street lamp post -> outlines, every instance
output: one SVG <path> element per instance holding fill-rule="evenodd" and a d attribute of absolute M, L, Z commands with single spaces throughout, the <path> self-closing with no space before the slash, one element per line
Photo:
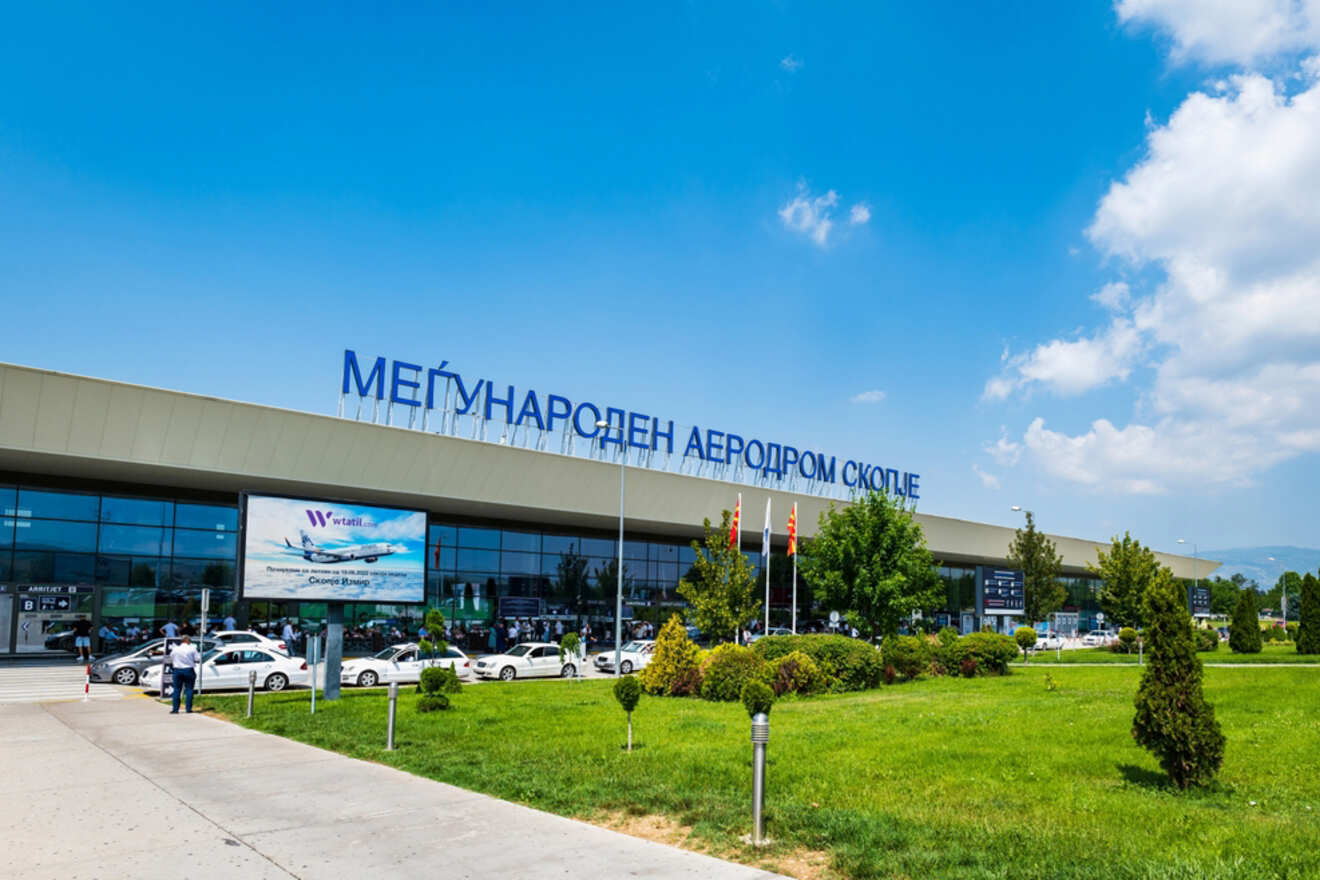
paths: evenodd
<path fill-rule="evenodd" d="M 614 665 L 616 677 L 621 675 L 622 599 L 624 538 L 624 509 L 626 462 L 627 449 L 623 444 L 623 427 L 621 423 L 621 450 L 619 480 L 619 526 L 615 633 L 615 661 Z M 610 424 L 604 420 L 600 420 L 595 423 L 597 428 L 607 432 Z M 602 446 L 606 435 L 602 434 Z"/>
<path fill-rule="evenodd" d="M 1280 576 L 1281 596 L 1281 609 L 1284 629 L 1286 633 L 1287 619 L 1287 592 L 1288 586 L 1287 571 Z M 1271 562 L 1277 562 L 1276 557 L 1270 556 L 1266 558 Z"/>

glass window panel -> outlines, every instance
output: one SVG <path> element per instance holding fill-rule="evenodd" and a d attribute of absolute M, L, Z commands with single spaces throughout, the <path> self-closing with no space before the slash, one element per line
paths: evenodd
<path fill-rule="evenodd" d="M 57 492 L 28 489 L 19 489 L 17 495 L 16 515 L 22 517 L 37 517 L 82 520 L 97 520 L 100 497 L 93 495 Z"/>
<path fill-rule="evenodd" d="M 540 574 L 540 554 L 529 553 L 511 552 L 501 552 L 501 561 L 500 568 L 502 573 L 507 574 L 513 573 L 522 574 Z"/>
<path fill-rule="evenodd" d="M 0 581 L 6 581 L 11 580 L 12 572 L 12 553 L 6 550 L 0 552 Z M 6 601 L 1 598 L 0 601 Z"/>
<path fill-rule="evenodd" d="M 426 560 L 428 566 L 432 569 L 451 570 L 456 567 L 456 549 L 451 545 L 442 545 L 439 555 L 439 560 L 438 565 L 433 545 Z"/>
<path fill-rule="evenodd" d="M 165 573 L 169 570 L 168 561 L 150 557 L 136 557 L 131 560 L 128 575 L 128 585 L 135 587 L 151 587 L 163 583 L 165 579 Z"/>
<path fill-rule="evenodd" d="M 624 555 L 625 559 L 636 559 L 643 560 L 647 559 L 648 551 L 648 542 L 639 541 L 625 540 L 624 545 Z"/>
<path fill-rule="evenodd" d="M 4 518 L 0 520 L 0 548 L 8 548 L 12 547 L 14 539 L 16 520 L 11 518 Z"/>
<path fill-rule="evenodd" d="M 678 548 L 678 560 L 681 565 L 686 566 L 690 566 L 695 560 L 695 553 L 690 545 L 685 545 Z"/>
<path fill-rule="evenodd" d="M 95 551 L 97 524 L 88 522 L 66 522 L 54 520 L 34 520 L 20 519 L 16 521 L 15 547 L 19 549 L 42 549 L 90 552 Z"/>
<path fill-rule="evenodd" d="M 13 558 L 12 580 L 21 583 L 47 583 L 53 580 L 54 567 L 53 562 L 53 553 L 41 551 L 15 551 Z"/>
<path fill-rule="evenodd" d="M 173 553 L 177 556 L 191 556 L 224 559 L 235 559 L 237 551 L 237 536 L 235 532 L 205 531 L 178 528 L 174 529 Z"/>
<path fill-rule="evenodd" d="M 229 587 L 235 584 L 235 567 L 232 563 L 210 559 L 189 559 L 175 558 L 171 563 L 170 584 L 179 587 Z"/>
<path fill-rule="evenodd" d="M 532 552 L 541 552 L 541 533 L 536 533 L 509 531 L 503 531 L 502 536 L 502 549 Z"/>
<path fill-rule="evenodd" d="M 676 562 L 678 558 L 679 545 L 654 543 L 650 545 L 650 559 L 661 561 Z"/>
<path fill-rule="evenodd" d="M 15 515 L 16 488 L 12 486 L 0 486 L 0 514 L 11 516 Z"/>
<path fill-rule="evenodd" d="M 457 542 L 459 547 L 496 550 L 500 549 L 501 534 L 498 529 L 491 529 L 462 527 L 458 529 Z"/>
<path fill-rule="evenodd" d="M 558 554 L 568 552 L 572 550 L 579 550 L 581 540 L 578 536 L 564 535 L 547 535 L 542 537 L 542 551 L 547 554 Z"/>
<path fill-rule="evenodd" d="M 559 572 L 559 566 L 562 556 L 557 554 L 553 555 L 544 553 L 541 557 L 541 573 L 549 576 L 553 576 L 557 577 Z"/>
<path fill-rule="evenodd" d="M 169 526 L 173 524 L 173 502 L 149 499 L 106 496 L 101 499 L 100 520 L 104 522 L 139 525 Z"/>
<path fill-rule="evenodd" d="M 677 562 L 662 562 L 658 564 L 655 576 L 652 578 L 661 583 L 669 585 L 673 585 L 677 583 L 679 579 L 679 566 Z"/>
<path fill-rule="evenodd" d="M 139 526 L 104 524 L 100 528 L 99 548 L 103 553 L 160 556 L 169 554 L 171 550 L 170 530 L 157 526 Z"/>
<path fill-rule="evenodd" d="M 98 556 L 96 562 L 94 574 L 95 583 L 116 586 L 128 586 L 132 567 L 132 559 L 128 557 Z"/>
<path fill-rule="evenodd" d="M 497 550 L 458 549 L 455 566 L 460 569 L 465 569 L 491 571 L 498 571 L 500 554 Z"/>
<path fill-rule="evenodd" d="M 92 583 L 94 579 L 95 558 L 92 554 L 54 553 L 52 580 L 57 582 L 80 583 Z"/>
<path fill-rule="evenodd" d="M 222 505 L 213 505 L 179 503 L 175 505 L 175 522 L 176 527 L 234 531 L 238 529 L 238 508 Z"/>
<path fill-rule="evenodd" d="M 454 548 L 457 544 L 457 527 L 448 525 L 431 525 L 428 530 L 429 536 L 429 543 L 433 548 L 437 540 L 443 547 Z"/>
<path fill-rule="evenodd" d="M 587 538 L 585 537 L 581 539 L 581 546 L 579 550 L 583 555 L 592 556 L 610 557 L 614 555 L 616 549 L 614 540 L 598 538 Z"/>

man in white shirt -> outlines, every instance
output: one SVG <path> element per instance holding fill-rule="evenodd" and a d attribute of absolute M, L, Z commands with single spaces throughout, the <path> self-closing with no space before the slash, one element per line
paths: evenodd
<path fill-rule="evenodd" d="M 231 631 L 236 629 L 236 620 L 231 613 L 224 618 L 224 626 L 226 631 Z"/>
<path fill-rule="evenodd" d="M 192 645 L 190 636 L 184 635 L 181 642 L 173 647 L 170 652 L 173 679 L 172 714 L 178 714 L 181 692 L 186 691 L 186 712 L 191 714 L 197 667 L 200 663 L 200 656 L 195 646 Z"/>
<path fill-rule="evenodd" d="M 282 633 L 282 637 L 290 654 L 294 653 L 294 629 L 290 621 L 286 619 L 283 626 Z"/>
<path fill-rule="evenodd" d="M 168 621 L 165 625 L 161 627 L 160 632 L 167 638 L 173 639 L 177 637 L 178 633 L 178 626 L 172 621 Z"/>

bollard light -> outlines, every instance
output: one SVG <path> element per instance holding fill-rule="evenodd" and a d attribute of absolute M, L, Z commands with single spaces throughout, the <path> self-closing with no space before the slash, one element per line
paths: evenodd
<path fill-rule="evenodd" d="M 254 700 L 256 681 L 256 672 L 250 670 L 248 680 L 249 686 L 248 690 L 247 707 L 246 717 L 250 718 L 253 716 Z"/>
<path fill-rule="evenodd" d="M 769 727 L 768 714 L 758 713 L 751 718 L 751 740 L 753 747 L 753 828 L 751 842 L 754 846 L 761 846 L 767 843 L 764 833 L 764 800 L 766 753 L 769 736 Z"/>
<path fill-rule="evenodd" d="M 387 729 L 387 741 L 386 750 L 395 750 L 395 734 L 396 714 L 398 691 L 398 682 L 391 682 L 389 689 L 389 695 Z"/>

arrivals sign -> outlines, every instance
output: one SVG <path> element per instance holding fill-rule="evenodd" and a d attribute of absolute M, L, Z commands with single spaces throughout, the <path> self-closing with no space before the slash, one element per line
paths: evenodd
<path fill-rule="evenodd" d="M 419 603 L 425 600 L 426 566 L 426 512 L 395 508 L 260 495 L 243 496 L 243 556 L 240 568 L 240 587 L 242 598 L 339 602 Z"/>
<path fill-rule="evenodd" d="M 769 441 L 722 428 L 686 425 L 629 408 L 572 400 L 564 395 L 498 383 L 488 378 L 465 378 L 444 361 L 433 367 L 396 359 L 361 357 L 353 350 L 344 351 L 339 415 L 358 419 L 581 457 L 622 459 L 636 466 L 748 483 L 764 487 L 844 497 L 860 491 L 881 490 L 914 502 L 919 498 L 920 474 L 868 458 L 844 458 L 779 441 Z"/>
<path fill-rule="evenodd" d="M 1209 617 L 1211 613 L 1210 606 L 1210 589 L 1207 587 L 1195 586 L 1189 589 L 1189 594 L 1191 613 L 1193 617 Z"/>

